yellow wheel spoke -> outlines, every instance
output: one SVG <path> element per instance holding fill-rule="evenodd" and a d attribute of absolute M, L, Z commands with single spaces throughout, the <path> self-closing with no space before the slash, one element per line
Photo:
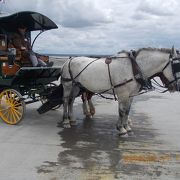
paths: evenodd
<path fill-rule="evenodd" d="M 14 102 L 14 107 L 22 106 L 22 103 L 20 102 L 16 102 L 15 104 Z"/>
<path fill-rule="evenodd" d="M 14 111 L 12 110 L 11 109 L 12 118 L 13 122 L 17 122 L 15 121 L 19 119 L 20 118 L 16 118 L 15 115 Z"/>
<path fill-rule="evenodd" d="M 7 114 L 7 116 L 5 115 L 9 121 L 10 117 L 9 119 L 10 115 L 10 112 L 8 110 L 6 114 Z"/>
<path fill-rule="evenodd" d="M 13 114 L 16 118 L 17 119 L 21 119 L 19 118 L 23 115 L 20 113 L 18 115 L 17 111 L 13 111 L 12 115 Z"/>
<path fill-rule="evenodd" d="M 14 110 L 13 108 L 14 112 L 17 112 L 15 113 L 19 115 L 23 114 L 14 108 Z"/>
<path fill-rule="evenodd" d="M 5 111 L 4 109 L 3 115 L 6 115 L 9 111 L 7 108 Z"/>
<path fill-rule="evenodd" d="M 25 108 L 25 104 L 23 100 L 21 100 L 22 98 L 21 94 L 15 90 L 13 89 L 5 89 L 7 90 L 3 90 L 0 94 L 0 115 L 3 121 L 4 121 L 9 124 L 16 124 L 22 120 Z"/>
<path fill-rule="evenodd" d="M 8 110 L 6 109 L 0 109 L 1 112 L 6 111 Z"/>

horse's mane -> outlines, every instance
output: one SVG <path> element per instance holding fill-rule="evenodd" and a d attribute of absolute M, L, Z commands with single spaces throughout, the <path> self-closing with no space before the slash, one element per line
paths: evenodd
<path fill-rule="evenodd" d="M 125 56 L 129 57 L 129 52 L 125 50 L 121 50 L 123 51 L 118 52 L 116 56 L 115 54 L 115 57 L 122 57 L 120 56 L 125 57 Z"/>
<path fill-rule="evenodd" d="M 136 55 L 140 54 L 138 53 L 144 50 L 147 51 L 158 51 L 167 53 L 171 53 L 172 49 L 168 48 L 153 48 L 150 47 L 146 48 L 141 48 L 137 50 Z"/>
<path fill-rule="evenodd" d="M 134 51 L 134 55 L 135 57 L 142 51 L 157 51 L 167 53 L 171 53 L 172 51 L 172 49 L 168 48 L 156 48 L 148 47 L 146 48 L 141 48 L 137 50 L 133 50 L 132 49 L 132 53 Z M 130 55 L 130 51 L 123 50 L 117 53 L 117 57 L 121 55 L 122 54 L 126 54 L 128 57 Z"/>

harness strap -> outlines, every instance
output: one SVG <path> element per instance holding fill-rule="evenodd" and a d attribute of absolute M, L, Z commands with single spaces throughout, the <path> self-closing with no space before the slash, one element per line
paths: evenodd
<path fill-rule="evenodd" d="M 143 89 L 143 87 L 145 87 L 149 89 L 153 88 L 152 87 L 148 80 L 148 78 L 146 78 L 143 72 L 139 66 L 136 60 L 136 52 L 134 51 L 130 51 L 129 53 L 129 57 L 131 61 L 133 72 L 135 78 L 137 82 L 141 85 L 141 89 Z"/>
<path fill-rule="evenodd" d="M 92 61 L 83 68 L 73 79 L 73 74 L 72 73 L 70 64 L 72 60 L 71 58 L 68 65 L 69 71 L 69 73 L 71 78 L 67 78 L 61 77 L 62 80 L 68 82 L 68 81 L 72 81 L 75 82 L 75 80 L 87 67 L 94 62 L 100 59 L 101 58 L 98 58 Z"/>
<path fill-rule="evenodd" d="M 134 80 L 132 78 L 122 83 L 120 83 L 112 87 L 111 88 L 100 93 L 99 94 L 105 93 L 106 92 L 112 89 L 114 89 L 118 87 L 122 86 Z"/>
<path fill-rule="evenodd" d="M 162 72 L 165 70 L 170 63 L 170 61 L 168 61 L 168 62 L 162 70 Z"/>
<path fill-rule="evenodd" d="M 117 100 L 114 89 L 114 86 L 113 85 L 111 76 L 109 63 L 106 65 L 108 66 L 108 70 L 109 78 L 111 86 L 113 93 L 115 101 Z"/>

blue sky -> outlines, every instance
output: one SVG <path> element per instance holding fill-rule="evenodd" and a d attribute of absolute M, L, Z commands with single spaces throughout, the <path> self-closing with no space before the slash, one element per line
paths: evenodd
<path fill-rule="evenodd" d="M 46 53 L 61 53 L 107 54 L 114 54 L 121 50 L 137 49 L 143 47 L 164 47 L 169 48 L 173 45 L 180 50 L 180 1 L 176 0 L 99 0 L 32 0 L 28 1 L 22 0 L 4 0 L 6 1 L 1 10 L 11 13 L 19 11 L 31 10 L 39 12 L 49 17 L 58 25 L 59 29 L 48 31 L 41 35 L 37 40 L 34 47 L 35 51 Z"/>

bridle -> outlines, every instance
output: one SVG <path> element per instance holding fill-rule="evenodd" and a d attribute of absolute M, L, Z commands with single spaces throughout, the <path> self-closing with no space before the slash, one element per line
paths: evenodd
<path fill-rule="evenodd" d="M 162 70 L 160 74 L 159 72 L 159 76 L 163 83 L 164 83 L 166 89 L 167 88 L 169 90 L 173 90 L 174 88 L 178 91 L 180 91 L 180 83 L 178 82 L 180 78 L 180 57 L 172 57 L 172 55 L 170 55 L 169 60 L 168 62 Z M 172 68 L 172 72 L 174 79 L 175 80 L 170 81 L 166 78 L 163 72 L 164 72 L 164 71 L 170 64 Z"/>

